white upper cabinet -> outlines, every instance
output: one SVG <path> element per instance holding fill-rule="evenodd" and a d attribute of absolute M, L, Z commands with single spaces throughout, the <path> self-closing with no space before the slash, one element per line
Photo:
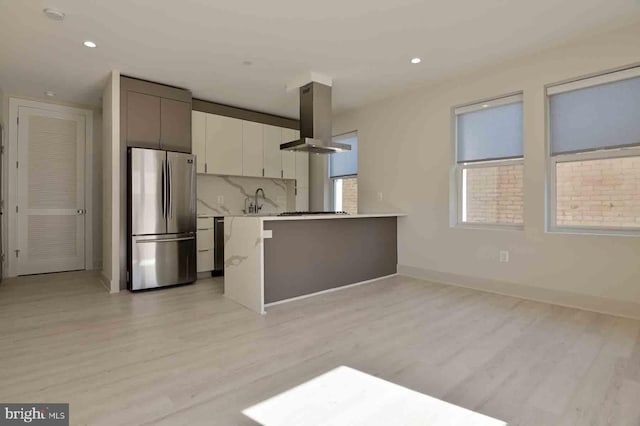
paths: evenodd
<path fill-rule="evenodd" d="M 208 173 L 212 174 L 229 175 L 242 175 L 243 167 L 243 130 L 242 121 L 238 119 L 210 114 L 206 114 L 206 160 Z"/>
<path fill-rule="evenodd" d="M 196 173 L 206 173 L 205 163 L 206 165 L 206 114 L 199 111 L 192 111 L 192 152 L 196 157 Z"/>
<path fill-rule="evenodd" d="M 296 155 L 295 151 L 281 151 L 282 171 L 282 177 L 286 179 L 295 179 L 296 175 L 295 173 Z M 286 128 L 282 128 L 282 136 L 281 143 L 285 143 L 293 141 L 299 139 L 299 131 Z"/>
<path fill-rule="evenodd" d="M 264 162 L 264 176 L 272 178 L 281 178 L 283 174 L 282 161 L 282 157 L 280 149 L 280 145 L 282 140 L 282 134 L 283 130 L 282 128 L 269 125 L 264 125 L 264 154 L 263 158 Z"/>
<path fill-rule="evenodd" d="M 197 111 L 192 111 L 192 149 L 197 158 L 197 173 L 204 173 L 218 175 L 261 177 L 275 178 L 296 179 L 296 187 L 308 188 L 309 154 L 305 153 L 279 150 L 281 144 L 299 139 L 299 131 Z"/>
<path fill-rule="evenodd" d="M 264 125 L 262 124 L 248 121 L 242 121 L 243 133 L 242 145 L 243 147 L 243 157 L 242 176 L 263 176 L 263 146 L 264 142 L 263 131 Z"/>

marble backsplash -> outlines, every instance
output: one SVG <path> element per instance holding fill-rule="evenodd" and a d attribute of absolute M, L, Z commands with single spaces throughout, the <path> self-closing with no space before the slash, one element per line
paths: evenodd
<path fill-rule="evenodd" d="M 295 181 L 287 179 L 255 178 L 245 177 L 206 175 L 197 175 L 197 214 L 231 215 L 242 214 L 245 207 L 245 199 L 250 196 L 252 201 L 257 188 L 263 188 L 265 195 L 265 199 L 259 198 L 259 202 L 263 207 L 260 213 L 277 213 L 291 210 L 295 210 Z"/>

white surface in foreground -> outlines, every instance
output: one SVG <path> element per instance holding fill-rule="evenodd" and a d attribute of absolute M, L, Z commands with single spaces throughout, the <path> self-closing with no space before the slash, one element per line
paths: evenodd
<path fill-rule="evenodd" d="M 244 410 L 243 414 L 265 426 L 295 425 L 300 426 L 324 425 L 333 426 L 369 426 L 384 425 L 405 426 L 409 425 L 436 426 L 506 426 L 505 422 L 486 416 L 397 385 L 348 367 L 341 366 L 287 391 Z"/>

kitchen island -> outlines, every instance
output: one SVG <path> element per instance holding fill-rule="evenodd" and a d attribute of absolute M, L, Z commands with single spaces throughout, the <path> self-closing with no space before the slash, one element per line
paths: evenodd
<path fill-rule="evenodd" d="M 225 221 L 225 296 L 256 312 L 264 313 L 267 306 L 394 275 L 397 271 L 397 219 L 404 214 L 388 213 L 379 214 L 278 216 L 226 216 Z"/>

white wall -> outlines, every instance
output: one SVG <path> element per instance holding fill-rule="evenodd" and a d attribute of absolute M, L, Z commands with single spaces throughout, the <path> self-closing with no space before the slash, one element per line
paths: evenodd
<path fill-rule="evenodd" d="M 400 210 L 410 215 L 399 223 L 399 270 L 406 274 L 499 292 L 625 315 L 640 317 L 640 238 L 555 234 L 545 233 L 545 85 L 556 82 L 640 62 L 640 27 L 635 26 L 586 39 L 424 87 L 409 93 L 341 114 L 334 119 L 334 135 L 357 129 L 359 140 L 359 208 L 361 212 Z M 524 91 L 525 213 L 525 231 L 509 231 L 450 228 L 450 175 L 453 161 L 452 120 L 451 107 L 518 91 Z M 510 250 L 510 263 L 498 263 L 499 250 Z M 383 192 L 383 202 L 377 199 L 377 191 Z M 430 66 L 427 57 L 420 66 Z"/>
<path fill-rule="evenodd" d="M 119 174 L 120 152 L 119 114 L 120 108 L 120 76 L 118 71 L 113 71 L 109 76 L 103 92 L 102 155 L 102 206 L 103 210 L 102 231 L 102 273 L 112 294 L 120 290 L 119 275 L 119 247 L 115 242 L 119 241 L 119 235 L 120 219 L 119 214 L 112 214 L 119 211 L 120 193 L 119 188 L 120 172 Z"/>

